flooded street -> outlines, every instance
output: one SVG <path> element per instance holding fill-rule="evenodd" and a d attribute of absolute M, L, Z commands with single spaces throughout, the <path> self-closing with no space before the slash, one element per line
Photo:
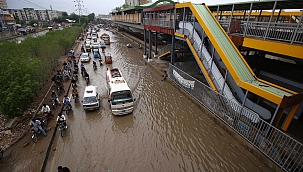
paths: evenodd
<path fill-rule="evenodd" d="M 58 130 L 51 151 L 45 171 L 56 171 L 59 165 L 69 167 L 71 171 L 109 171 L 113 172 L 138 171 L 263 171 L 269 170 L 264 167 L 260 168 L 260 162 L 245 149 L 238 144 L 231 136 L 217 125 L 199 108 L 168 82 L 160 81 L 162 77 L 142 61 L 143 50 L 136 47 L 128 49 L 125 44 L 133 41 L 119 35 L 115 35 L 108 31 L 100 30 L 99 36 L 106 31 L 111 37 L 111 45 L 106 47 L 105 52 L 110 52 L 113 58 L 113 64 L 100 66 L 94 71 L 92 67 L 92 59 L 90 63 L 84 63 L 90 75 L 91 84 L 97 85 L 101 96 L 100 101 L 101 105 L 98 111 L 84 112 L 81 102 L 76 103 L 72 102 L 73 110 L 67 117 L 68 128 L 65 135 L 61 137 Z M 124 76 L 136 99 L 133 114 L 122 116 L 112 116 L 110 106 L 107 100 L 106 77 L 106 67 L 119 68 Z M 78 83 L 80 101 L 83 97 L 85 85 L 84 80 L 80 75 Z M 101 55 L 104 63 L 104 54 Z"/>

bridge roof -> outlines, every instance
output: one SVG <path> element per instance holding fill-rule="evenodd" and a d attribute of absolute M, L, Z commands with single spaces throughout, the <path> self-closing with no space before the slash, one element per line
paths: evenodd
<path fill-rule="evenodd" d="M 211 11 L 216 11 L 218 6 L 220 11 L 231 11 L 232 9 L 233 4 L 234 4 L 234 10 L 249 10 L 252 2 L 253 4 L 252 10 L 272 10 L 274 5 L 275 1 L 277 1 L 276 9 L 302 9 L 303 7 L 303 0 L 262 0 L 260 1 L 251 1 L 234 3 L 219 4 L 211 5 L 207 5 Z"/>

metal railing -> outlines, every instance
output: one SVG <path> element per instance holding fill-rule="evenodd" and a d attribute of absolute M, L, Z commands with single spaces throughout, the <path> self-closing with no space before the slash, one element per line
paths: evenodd
<path fill-rule="evenodd" d="M 240 31 L 239 29 L 236 33 L 230 33 L 232 34 L 241 36 L 256 37 L 264 39 L 264 40 L 267 39 L 280 41 L 294 43 L 303 44 L 303 24 L 289 23 L 276 23 L 274 22 L 269 24 L 268 22 L 241 21 Z M 229 21 L 223 20 L 219 21 L 223 28 L 227 31 L 229 26 Z"/>
<path fill-rule="evenodd" d="M 170 64 L 168 72 L 169 78 L 182 88 L 185 91 L 208 109 L 213 114 L 220 119 L 227 125 L 240 135 L 275 163 L 282 169 L 286 171 L 303 171 L 303 145 L 294 139 L 279 130 L 265 121 L 261 119 L 256 123 L 251 122 L 247 117 L 235 109 L 242 109 L 243 107 L 236 104 L 232 101 L 219 94 L 198 80 L 174 66 Z"/>
<path fill-rule="evenodd" d="M 173 28 L 173 20 L 167 19 L 156 19 L 144 18 L 143 21 L 144 19 L 144 24 L 147 25 L 157 26 L 165 28 Z"/>
<path fill-rule="evenodd" d="M 171 51 L 171 44 L 169 44 L 167 45 L 161 49 L 159 50 L 158 51 L 158 55 L 161 55 L 167 52 Z"/>

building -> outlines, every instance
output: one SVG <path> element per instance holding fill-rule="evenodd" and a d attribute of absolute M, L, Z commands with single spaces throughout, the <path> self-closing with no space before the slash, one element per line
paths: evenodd
<path fill-rule="evenodd" d="M 0 0 L 0 9 L 7 9 L 8 7 L 6 1 L 7 0 Z"/>
<path fill-rule="evenodd" d="M 8 9 L 9 13 L 15 15 L 15 17 L 19 19 L 21 21 L 28 22 L 32 20 L 37 20 L 40 22 L 46 22 L 51 21 L 55 18 L 62 16 L 63 11 L 49 10 L 36 10 L 33 8 L 24 8 L 22 9 Z"/>
<path fill-rule="evenodd" d="M 9 13 L 9 11 L 5 9 L 0 9 L 0 27 L 7 27 L 5 26 L 15 24 L 15 21 L 13 15 Z"/>
<path fill-rule="evenodd" d="M 139 6 L 145 4 L 150 3 L 153 1 L 151 0 L 125 0 L 125 5 L 126 3 L 129 7 L 134 6 Z"/>

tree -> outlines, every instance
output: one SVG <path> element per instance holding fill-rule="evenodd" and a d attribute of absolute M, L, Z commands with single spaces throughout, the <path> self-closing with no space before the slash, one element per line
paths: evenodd
<path fill-rule="evenodd" d="M 92 13 L 87 16 L 88 18 L 89 23 L 90 21 L 94 21 L 95 17 L 95 14 L 93 13 Z"/>
<path fill-rule="evenodd" d="M 30 20 L 29 25 L 32 26 L 33 26 L 34 23 L 38 24 L 40 22 L 37 20 Z"/>
<path fill-rule="evenodd" d="M 20 24 L 20 21 L 18 17 L 14 14 L 13 15 L 14 19 L 17 24 Z"/>
<path fill-rule="evenodd" d="M 63 18 L 67 18 L 68 16 L 69 15 L 65 12 L 62 12 L 62 16 Z"/>

